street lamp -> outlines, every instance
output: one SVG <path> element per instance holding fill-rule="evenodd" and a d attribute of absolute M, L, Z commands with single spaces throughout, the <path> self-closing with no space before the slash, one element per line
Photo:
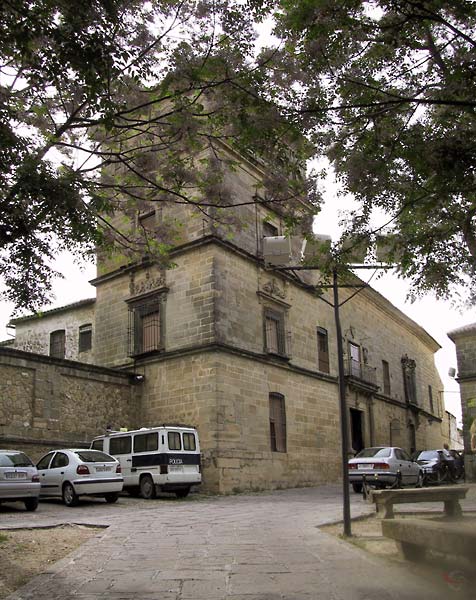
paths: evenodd
<path fill-rule="evenodd" d="M 346 397 L 346 388 L 341 324 L 340 317 L 339 287 L 360 288 L 369 287 L 366 283 L 354 284 L 338 284 L 338 267 L 334 265 L 332 269 L 332 285 L 314 285 L 314 289 L 333 288 L 333 303 L 320 298 L 334 308 L 334 314 L 337 340 L 338 370 L 339 406 L 340 418 L 341 440 L 342 479 L 343 483 L 343 515 L 344 535 L 349 537 L 352 535 L 351 528 L 350 500 L 348 467 L 349 439 Z M 293 245 L 290 238 L 283 236 L 263 237 L 263 256 L 266 263 L 281 271 L 312 270 L 320 270 L 319 266 L 286 266 L 292 258 L 291 249 Z M 384 269 L 393 268 L 392 266 L 378 265 L 346 264 L 346 269 Z M 321 246 L 330 246 L 331 237 L 322 235 L 316 237 Z M 306 243 L 302 244 L 302 254 L 304 254 Z"/>

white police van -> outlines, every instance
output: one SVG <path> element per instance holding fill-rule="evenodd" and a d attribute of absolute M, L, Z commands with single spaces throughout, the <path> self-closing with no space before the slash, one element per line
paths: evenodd
<path fill-rule="evenodd" d="M 192 485 L 201 484 L 201 468 L 199 438 L 196 428 L 174 425 L 163 425 L 161 426 L 130 431 L 109 432 L 93 439 L 90 447 L 110 454 L 119 460 L 124 481 L 124 487 L 131 495 L 140 494 L 143 498 L 150 499 L 156 496 L 157 491 L 174 492 L 178 498 L 186 497 L 189 493 Z"/>

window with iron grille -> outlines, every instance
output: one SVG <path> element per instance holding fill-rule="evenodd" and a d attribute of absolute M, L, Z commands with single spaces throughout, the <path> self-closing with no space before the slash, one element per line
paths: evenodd
<path fill-rule="evenodd" d="M 387 395 L 390 395 L 391 391 L 390 380 L 390 375 L 389 364 L 386 360 L 382 360 L 383 383 L 383 393 Z"/>
<path fill-rule="evenodd" d="M 274 452 L 287 452 L 286 435 L 286 424 L 285 403 L 285 399 L 283 395 L 278 393 L 269 393 L 269 410 L 270 432 L 270 440 L 271 450 Z"/>
<path fill-rule="evenodd" d="M 317 337 L 318 359 L 318 367 L 319 371 L 327 373 L 331 372 L 330 371 L 329 353 L 328 344 L 328 333 L 326 329 L 319 327 L 317 329 Z"/>
<path fill-rule="evenodd" d="M 92 347 L 92 324 L 87 324 L 79 327 L 79 352 L 89 351 Z"/>
<path fill-rule="evenodd" d="M 50 337 L 50 356 L 58 358 L 65 358 L 65 330 L 59 330 L 51 332 Z"/>
<path fill-rule="evenodd" d="M 416 372 L 416 364 L 415 360 L 409 358 L 406 354 L 401 360 L 403 375 L 404 385 L 405 399 L 407 403 L 417 404 Z"/>
<path fill-rule="evenodd" d="M 284 319 L 284 314 L 280 312 L 266 308 L 264 312 L 264 329 L 265 351 L 271 354 L 276 354 L 282 356 L 286 356 L 285 330 Z"/>
<path fill-rule="evenodd" d="M 160 298 L 155 297 L 141 303 L 136 303 L 129 305 L 129 355 L 131 356 L 149 353 L 162 349 L 163 345 L 163 304 Z"/>

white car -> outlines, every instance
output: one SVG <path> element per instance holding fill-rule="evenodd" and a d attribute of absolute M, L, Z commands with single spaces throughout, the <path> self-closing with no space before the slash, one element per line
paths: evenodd
<path fill-rule="evenodd" d="M 38 498 L 40 491 L 40 486 L 38 474 L 36 467 L 28 456 L 22 452 L 14 450 L 6 450 L 2 449 L 0 452 L 0 502 L 20 501 L 24 503 L 26 510 L 31 511 L 37 510 L 38 502 Z"/>
<path fill-rule="evenodd" d="M 395 487 L 410 485 L 422 488 L 424 477 L 423 469 L 402 449 L 397 447 L 379 447 L 363 448 L 354 458 L 348 460 L 349 480 L 355 492 L 359 494 L 362 490 L 364 481 L 368 485 L 378 488 Z"/>
<path fill-rule="evenodd" d="M 63 449 L 50 452 L 41 458 L 37 465 L 41 486 L 40 497 L 61 497 L 66 506 L 74 506 L 78 504 L 79 496 L 84 495 L 103 497 L 109 503 L 116 502 L 123 487 L 123 479 L 119 462 L 113 457 L 103 452 L 89 449 Z"/>

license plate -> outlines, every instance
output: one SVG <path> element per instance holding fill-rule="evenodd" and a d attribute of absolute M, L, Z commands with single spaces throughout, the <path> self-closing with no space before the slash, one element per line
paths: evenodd
<path fill-rule="evenodd" d="M 181 466 L 177 466 L 169 465 L 169 472 L 181 472 L 183 471 L 183 467 Z"/>
<path fill-rule="evenodd" d="M 372 464 L 358 464 L 358 469 L 365 470 L 373 469 L 374 465 Z"/>
<path fill-rule="evenodd" d="M 5 478 L 8 479 L 26 479 L 27 475 L 27 473 L 25 472 L 6 472 L 5 474 Z"/>
<path fill-rule="evenodd" d="M 106 472 L 111 470 L 111 467 L 103 466 L 97 466 L 96 468 L 96 472 Z"/>

